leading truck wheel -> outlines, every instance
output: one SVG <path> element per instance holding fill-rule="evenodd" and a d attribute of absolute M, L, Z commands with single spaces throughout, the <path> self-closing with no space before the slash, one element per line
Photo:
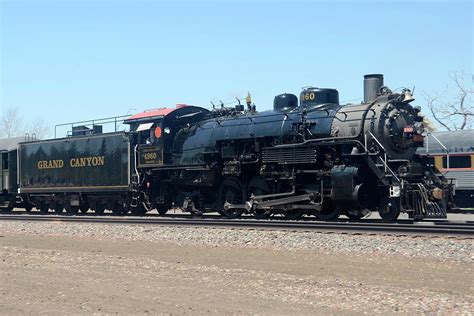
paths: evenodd
<path fill-rule="evenodd" d="M 340 213 L 340 209 L 336 208 L 332 199 L 326 198 L 323 200 L 322 209 L 319 211 L 315 211 L 314 214 L 319 220 L 326 221 L 335 220 L 339 217 Z"/>
<path fill-rule="evenodd" d="M 378 208 L 378 212 L 383 221 L 388 222 L 395 221 L 398 217 L 400 214 L 400 207 L 399 202 L 397 199 L 389 197 L 384 197 L 383 199 L 382 197 L 380 204 Z"/>

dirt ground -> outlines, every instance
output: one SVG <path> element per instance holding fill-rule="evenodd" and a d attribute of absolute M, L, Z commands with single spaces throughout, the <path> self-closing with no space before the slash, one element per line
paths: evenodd
<path fill-rule="evenodd" d="M 0 233 L 0 314 L 144 314 L 149 313 L 184 314 L 353 314 L 399 312 L 410 313 L 430 313 L 473 312 L 474 305 L 472 264 L 391 257 L 370 257 L 333 253 L 320 253 L 312 251 L 287 251 L 181 245 L 170 243 L 117 240 L 97 240 L 90 237 L 46 236 Z"/>

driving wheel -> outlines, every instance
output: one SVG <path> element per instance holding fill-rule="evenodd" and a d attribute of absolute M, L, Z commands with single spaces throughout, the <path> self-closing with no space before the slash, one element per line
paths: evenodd
<path fill-rule="evenodd" d="M 227 177 L 222 183 L 219 189 L 219 209 L 226 217 L 231 218 L 236 218 L 240 217 L 244 210 L 239 208 L 225 209 L 224 206 L 226 203 L 233 204 L 244 204 L 244 196 L 243 187 L 240 181 L 236 178 L 232 177 Z"/>
<path fill-rule="evenodd" d="M 248 191 L 247 189 L 249 200 L 252 195 L 257 196 L 271 194 L 272 192 L 270 184 L 261 176 L 257 176 L 252 178 L 248 185 Z M 268 219 L 271 215 L 271 210 L 259 209 L 255 209 L 252 214 L 256 219 Z"/>

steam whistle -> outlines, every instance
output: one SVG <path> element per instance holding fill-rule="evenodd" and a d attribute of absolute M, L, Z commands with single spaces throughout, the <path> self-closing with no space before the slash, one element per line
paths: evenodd
<path fill-rule="evenodd" d="M 240 112 L 244 111 L 244 107 L 241 103 L 239 98 L 236 97 L 236 99 L 238 103 L 238 105 L 236 105 L 236 110 L 238 111 L 242 111 Z"/>
<path fill-rule="evenodd" d="M 411 91 L 408 89 L 404 89 L 403 94 L 404 92 L 404 97 L 402 101 L 404 103 L 409 103 L 415 100 L 412 95 Z"/>

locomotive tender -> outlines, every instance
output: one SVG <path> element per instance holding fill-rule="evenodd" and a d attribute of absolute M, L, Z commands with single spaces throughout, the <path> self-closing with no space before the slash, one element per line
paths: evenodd
<path fill-rule="evenodd" d="M 394 221 L 402 211 L 414 219 L 444 218 L 451 207 L 451 185 L 422 157 L 415 154 L 418 147 L 423 146 L 423 118 L 419 114 L 419 108 L 409 105 L 413 100 L 409 89 L 396 94 L 383 85 L 383 75 L 366 75 L 364 81 L 364 103 L 340 105 L 338 90 L 312 87 L 302 90 L 299 100 L 295 95 L 286 93 L 275 97 L 273 110 L 258 113 L 248 97 L 246 111 L 240 103 L 234 108 L 223 107 L 211 111 L 201 107 L 181 105 L 174 109 L 158 109 L 137 114 L 125 120 L 131 132 L 84 135 L 50 140 L 21 143 L 18 148 L 18 204 L 39 208 L 43 212 L 53 209 L 61 213 L 64 207 L 69 213 L 92 210 L 100 214 L 107 208 L 118 214 L 128 213 L 143 214 L 155 208 L 161 215 L 174 206 L 198 215 L 213 210 L 233 219 L 246 212 L 258 218 L 266 218 L 273 214 L 281 214 L 290 219 L 296 219 L 307 213 L 327 221 L 343 214 L 353 219 L 360 219 L 370 211 L 377 211 L 385 221 Z"/>

